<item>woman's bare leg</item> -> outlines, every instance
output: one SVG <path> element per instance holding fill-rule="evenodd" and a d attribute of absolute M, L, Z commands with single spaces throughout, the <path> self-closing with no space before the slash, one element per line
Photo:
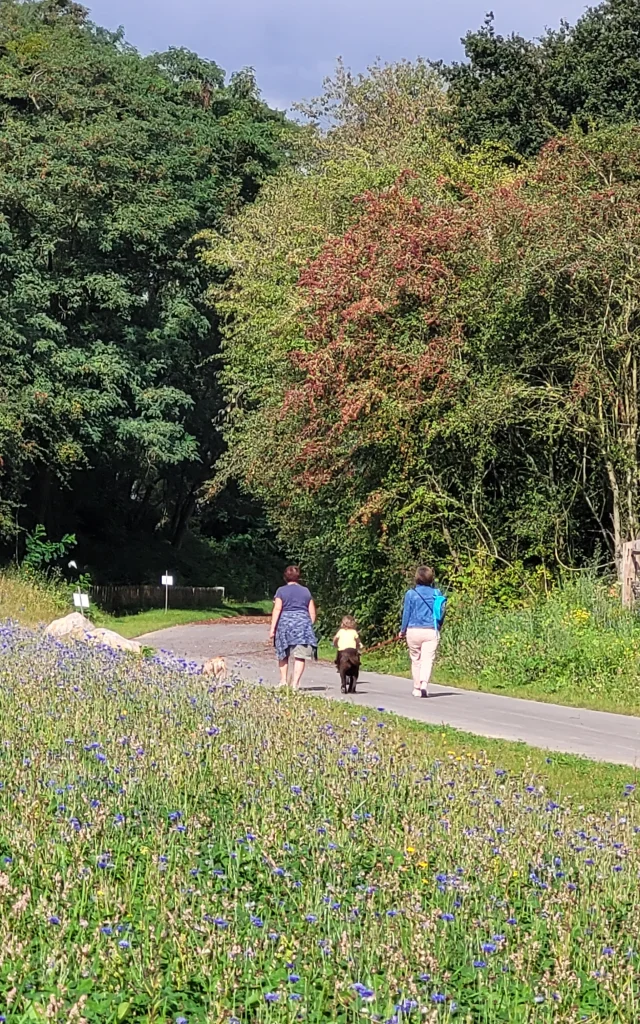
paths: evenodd
<path fill-rule="evenodd" d="M 299 686 L 301 678 L 304 672 L 306 663 L 304 659 L 295 659 L 294 663 L 293 684 L 294 689 L 297 689 Z"/>
<path fill-rule="evenodd" d="M 280 672 L 280 686 L 286 686 L 288 673 L 289 660 L 290 659 L 286 658 L 278 661 Z"/>

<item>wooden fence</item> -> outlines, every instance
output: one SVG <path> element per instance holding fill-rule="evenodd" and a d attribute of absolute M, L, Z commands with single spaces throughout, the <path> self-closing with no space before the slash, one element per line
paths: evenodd
<path fill-rule="evenodd" d="M 141 586 L 94 586 L 90 589 L 91 601 L 108 612 L 127 612 L 147 609 L 164 608 L 165 602 L 165 588 L 157 585 L 143 585 Z M 176 609 L 213 609 L 221 606 L 224 599 L 224 588 L 174 586 L 169 588 L 169 607 Z"/>

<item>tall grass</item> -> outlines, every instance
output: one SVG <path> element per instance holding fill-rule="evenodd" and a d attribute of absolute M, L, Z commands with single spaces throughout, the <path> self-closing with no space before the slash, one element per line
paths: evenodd
<path fill-rule="evenodd" d="M 470 1024 L 573 1024 L 577 1019 L 625 1024 L 638 1019 L 637 969 L 639 841 L 633 782 L 622 784 L 603 814 L 587 814 L 547 792 L 537 777 L 513 774 L 462 747 L 435 751 L 430 735 L 375 711 L 353 717 L 353 710 L 238 682 L 216 687 L 193 666 L 156 657 L 145 661 L 78 645 L 66 646 L 13 627 L 0 630 L 0 697 L 4 714 L 0 784 L 0 1012 L 9 1022 L 48 1021 L 215 1024 L 352 1024 L 363 1019 L 396 1024 L 457 1020 Z"/>
<path fill-rule="evenodd" d="M 525 691 L 529 689 L 553 697 L 572 698 L 577 695 L 616 702 L 640 702 L 636 691 L 640 665 L 640 621 L 637 615 L 622 608 L 617 587 L 592 577 L 564 581 L 546 597 L 535 600 L 525 607 L 510 609 L 466 602 L 455 608 L 443 634 L 442 663 L 450 677 L 471 677 L 482 687 Z"/>
<path fill-rule="evenodd" d="M 38 574 L 8 569 L 0 573 L 0 620 L 9 619 L 31 626 L 47 623 L 55 618 L 72 610 L 68 587 Z"/>

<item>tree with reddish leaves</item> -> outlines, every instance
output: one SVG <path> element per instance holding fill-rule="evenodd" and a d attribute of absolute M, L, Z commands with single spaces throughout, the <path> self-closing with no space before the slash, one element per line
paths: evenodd
<path fill-rule="evenodd" d="M 389 577 L 399 580 L 412 561 L 425 556 L 459 569 L 481 549 L 499 564 L 522 560 L 551 567 L 584 562 L 600 549 L 617 562 L 623 541 L 638 531 L 639 495 L 636 326 L 639 309 L 636 239 L 640 236 L 640 136 L 631 130 L 584 140 L 567 139 L 546 148 L 534 168 L 490 189 L 455 196 L 444 182 L 439 202 L 424 203 L 413 194 L 414 179 L 407 174 L 389 189 L 360 197 L 358 219 L 345 233 L 329 239 L 299 275 L 299 322 L 304 343 L 290 353 L 290 382 L 271 409 L 272 443 L 267 470 L 254 463 L 255 479 L 269 480 L 272 493 L 286 510 L 287 528 L 322 574 L 328 558 L 340 567 L 342 598 L 361 573 L 362 614 L 380 618 L 389 599 Z"/>

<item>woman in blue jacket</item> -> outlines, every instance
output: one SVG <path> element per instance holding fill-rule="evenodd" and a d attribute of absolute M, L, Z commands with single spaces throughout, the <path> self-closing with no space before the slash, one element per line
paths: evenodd
<path fill-rule="evenodd" d="M 434 587 L 435 575 L 432 568 L 424 566 L 418 568 L 415 579 L 416 588 L 406 591 L 400 637 L 406 639 L 412 665 L 413 687 L 413 697 L 426 698 L 440 637 L 439 630 L 444 618 L 444 596 Z"/>

